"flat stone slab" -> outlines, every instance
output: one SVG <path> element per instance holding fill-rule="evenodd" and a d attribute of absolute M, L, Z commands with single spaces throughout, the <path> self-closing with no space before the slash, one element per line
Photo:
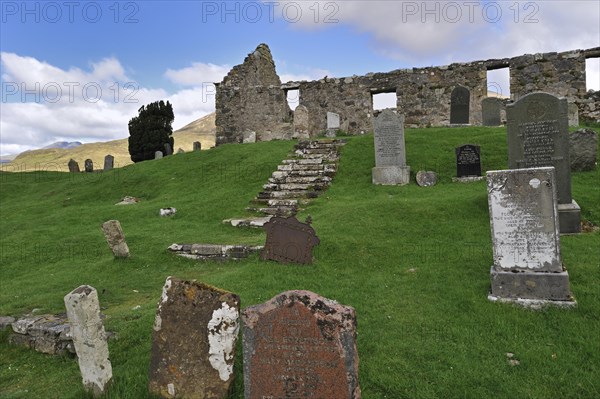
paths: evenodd
<path fill-rule="evenodd" d="M 360 399 L 361 395 L 358 379 L 358 355 L 356 345 L 356 317 L 354 309 L 308 291 L 287 291 L 264 303 L 246 308 L 242 315 L 243 324 L 244 380 L 245 399 L 285 398 Z"/>
<path fill-rule="evenodd" d="M 222 222 L 226 224 L 230 224 L 234 227 L 262 227 L 271 220 L 272 216 L 266 216 L 264 217 L 249 218 L 233 219 L 227 219 Z"/>
<path fill-rule="evenodd" d="M 220 244 L 173 244 L 167 248 L 169 250 L 180 256 L 200 260 L 217 260 L 238 259 L 247 258 L 250 254 L 260 252 L 264 246 L 226 245 Z"/>
<path fill-rule="evenodd" d="M 234 378 L 234 362 L 235 350 L 239 329 L 239 296 L 229 292 L 195 281 L 186 281 L 171 277 L 166 280 L 158 307 L 153 328 L 148 391 L 162 398 L 214 399 L 226 398 Z"/>

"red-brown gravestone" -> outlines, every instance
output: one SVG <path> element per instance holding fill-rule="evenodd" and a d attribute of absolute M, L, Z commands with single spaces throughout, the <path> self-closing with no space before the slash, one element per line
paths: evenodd
<path fill-rule="evenodd" d="M 170 277 L 166 281 L 158 307 L 153 329 L 151 358 L 149 377 L 149 393 L 164 398 L 206 399 L 221 399 L 227 397 L 234 376 L 233 369 L 235 350 L 239 329 L 239 296 L 196 281 L 186 281 Z"/>
<path fill-rule="evenodd" d="M 274 217 L 268 222 L 264 226 L 267 236 L 265 246 L 261 254 L 261 260 L 273 260 L 284 263 L 288 263 L 311 264 L 313 256 L 312 251 L 314 246 L 319 244 L 320 240 L 316 235 L 315 231 L 309 224 L 301 223 L 294 216 L 286 218 L 280 217 Z"/>
<path fill-rule="evenodd" d="M 358 357 L 356 345 L 356 319 L 354 309 L 322 297 L 308 291 L 287 291 L 262 304 L 246 308 L 242 315 L 243 325 L 244 379 L 245 399 L 361 399 L 361 393 L 358 381 Z"/>

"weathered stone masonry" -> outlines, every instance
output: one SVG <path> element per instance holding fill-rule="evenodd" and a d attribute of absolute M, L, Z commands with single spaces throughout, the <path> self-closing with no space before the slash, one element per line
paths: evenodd
<path fill-rule="evenodd" d="M 308 131 L 314 136 L 327 130 L 326 117 L 327 111 L 340 114 L 341 129 L 351 134 L 363 134 L 372 130 L 373 105 L 373 94 L 395 92 L 397 96 L 397 108 L 405 117 L 405 125 L 409 127 L 450 126 L 451 95 L 454 89 L 461 86 L 469 90 L 469 124 L 478 125 L 482 123 L 481 102 L 487 95 L 487 71 L 508 67 L 510 71 L 510 86 L 512 100 L 534 91 L 544 91 L 564 98 L 578 106 L 580 120 L 599 120 L 600 108 L 597 94 L 586 92 L 585 58 L 600 58 L 600 47 L 586 50 L 575 50 L 561 53 L 527 54 L 518 57 L 452 64 L 446 66 L 404 69 L 383 73 L 370 73 L 366 75 L 338 78 L 327 77 L 316 81 L 289 82 L 281 84 L 268 46 L 262 43 L 241 65 L 234 67 L 217 87 L 216 105 L 217 143 L 241 142 L 244 132 L 253 131 L 257 133 L 257 141 L 294 138 L 293 114 L 287 103 L 286 96 L 287 90 L 299 90 L 300 105 L 305 106 L 308 111 Z"/>

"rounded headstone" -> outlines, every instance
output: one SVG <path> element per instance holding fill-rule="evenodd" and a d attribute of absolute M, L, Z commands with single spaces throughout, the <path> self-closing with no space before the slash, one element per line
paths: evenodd
<path fill-rule="evenodd" d="M 416 180 L 418 185 L 422 187 L 428 187 L 433 186 L 437 184 L 437 175 L 435 172 L 431 171 L 419 171 L 416 175 Z"/>

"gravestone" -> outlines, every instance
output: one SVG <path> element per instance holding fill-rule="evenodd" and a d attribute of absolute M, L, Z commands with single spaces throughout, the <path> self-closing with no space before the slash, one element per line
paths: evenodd
<path fill-rule="evenodd" d="M 595 169 L 598 151 L 598 135 L 594 130 L 585 128 L 574 132 L 569 135 L 570 159 L 571 171 L 589 171 Z"/>
<path fill-rule="evenodd" d="M 162 159 L 163 157 L 163 152 L 159 151 L 156 151 L 155 154 L 155 159 Z"/>
<path fill-rule="evenodd" d="M 336 137 L 337 132 L 340 128 L 340 115 L 336 113 L 331 112 L 327 112 L 327 131 L 326 136 L 331 138 Z"/>
<path fill-rule="evenodd" d="M 358 357 L 356 345 L 356 317 L 354 309 L 308 291 L 287 291 L 262 304 L 249 307 L 243 311 L 244 399 L 287 398 L 360 399 L 361 395 L 358 379 Z"/>
<path fill-rule="evenodd" d="M 93 168 L 93 161 L 90 159 L 86 159 L 84 165 L 86 174 L 87 173 L 93 173 L 94 169 Z"/>
<path fill-rule="evenodd" d="M 193 151 L 200 151 L 201 149 L 201 142 L 196 141 L 196 142 L 193 143 Z"/>
<path fill-rule="evenodd" d="M 319 244 L 320 240 L 316 235 L 315 231 L 309 224 L 301 223 L 293 216 L 287 218 L 279 217 L 273 217 L 263 226 L 267 236 L 265 246 L 260 256 L 261 260 L 272 260 L 284 263 L 311 264 L 313 259 L 313 247 Z"/>
<path fill-rule="evenodd" d="M 153 328 L 149 380 L 149 393 L 164 398 L 226 398 L 234 377 L 234 361 L 236 344 L 239 330 L 239 310 L 240 300 L 238 295 L 195 281 L 186 281 L 171 277 L 166 280 L 158 307 Z"/>
<path fill-rule="evenodd" d="M 580 233 L 580 209 L 576 202 L 572 199 L 567 110 L 567 102 L 565 98 L 560 99 L 548 93 L 538 92 L 529 94 L 521 98 L 516 102 L 507 106 L 508 162 L 510 169 L 546 167 L 554 166 L 555 170 L 558 200 L 559 222 L 561 233 Z"/>
<path fill-rule="evenodd" d="M 106 155 L 104 161 L 104 166 L 103 170 L 105 171 L 112 170 L 114 166 L 114 157 L 111 155 Z"/>
<path fill-rule="evenodd" d="M 470 91 L 466 87 L 458 86 L 451 92 L 450 120 L 450 124 L 469 124 Z"/>
<path fill-rule="evenodd" d="M 309 132 L 309 112 L 307 108 L 303 105 L 298 105 L 294 111 L 293 121 L 294 133 L 294 138 L 306 139 L 310 137 Z"/>
<path fill-rule="evenodd" d="M 79 165 L 75 160 L 71 159 L 70 160 L 68 163 L 69 172 L 74 173 L 78 173 L 80 172 L 80 168 Z"/>
<path fill-rule="evenodd" d="M 252 131 L 245 131 L 242 136 L 242 143 L 256 143 L 257 137 L 256 132 Z"/>
<path fill-rule="evenodd" d="M 560 243 L 555 176 L 555 171 L 553 167 L 493 171 L 487 172 L 488 199 L 493 248 L 493 264 L 491 268 L 491 299 L 498 298 L 511 300 L 526 299 L 557 301 L 571 301 L 568 272 L 564 269 L 560 255 Z"/>
<path fill-rule="evenodd" d="M 574 103 L 568 103 L 568 123 L 570 127 L 578 127 L 579 125 L 579 113 L 578 106 Z"/>
<path fill-rule="evenodd" d="M 461 178 L 462 177 L 481 176 L 481 167 L 480 146 L 472 144 L 466 144 L 455 148 L 456 159 L 457 177 Z"/>
<path fill-rule="evenodd" d="M 125 240 L 124 234 L 119 221 L 115 220 L 110 220 L 102 224 L 102 229 L 108 244 L 115 257 L 122 258 L 127 258 L 129 255 L 129 249 L 127 244 Z"/>
<path fill-rule="evenodd" d="M 503 102 L 498 98 L 492 97 L 488 97 L 483 99 L 481 104 L 482 108 L 482 122 L 483 126 L 497 126 L 501 125 L 501 113 L 503 106 Z"/>
<path fill-rule="evenodd" d="M 173 150 L 172 147 L 170 143 L 165 143 L 164 145 L 165 153 L 164 151 L 164 156 L 169 156 L 173 154 Z"/>
<path fill-rule="evenodd" d="M 177 153 L 178 154 L 182 154 L 186 152 L 182 149 L 182 148 L 178 148 Z"/>
<path fill-rule="evenodd" d="M 372 180 L 373 184 L 384 185 L 404 185 L 409 183 L 410 173 L 410 167 L 406 165 L 404 133 L 404 115 L 398 115 L 390 109 L 386 109 L 379 114 L 374 120 L 374 135 L 375 157 L 376 166 L 372 170 Z"/>
<path fill-rule="evenodd" d="M 106 334 L 100 314 L 100 308 L 97 291 L 93 287 L 86 285 L 82 285 L 65 296 L 64 301 L 70 326 L 70 333 L 72 337 L 85 390 L 91 393 L 96 397 L 103 395 L 107 390 L 112 378 L 112 368 L 110 360 Z"/>
<path fill-rule="evenodd" d="M 428 187 L 433 186 L 437 184 L 437 175 L 435 172 L 431 171 L 419 171 L 416 175 L 416 181 L 419 186 L 424 187 Z"/>

